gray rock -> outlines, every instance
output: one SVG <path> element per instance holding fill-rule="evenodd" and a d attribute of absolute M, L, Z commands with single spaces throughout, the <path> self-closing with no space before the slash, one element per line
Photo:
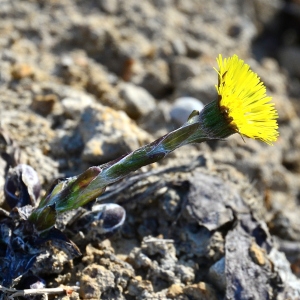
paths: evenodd
<path fill-rule="evenodd" d="M 291 272 L 290 263 L 287 259 L 284 253 L 278 251 L 277 249 L 273 248 L 270 253 L 269 257 L 272 261 L 273 262 L 275 271 L 278 272 L 279 275 L 285 286 L 285 287 L 280 293 L 278 296 L 278 299 L 299 299 L 300 297 L 300 280 Z"/>
<path fill-rule="evenodd" d="M 181 125 L 187 121 L 188 117 L 194 109 L 195 110 L 201 111 L 202 110 L 204 106 L 202 102 L 195 98 L 191 97 L 181 97 L 176 100 L 173 107 L 170 112 L 171 119 L 177 123 L 179 125 Z"/>
<path fill-rule="evenodd" d="M 214 100 L 217 95 L 216 88 L 215 90 L 215 85 L 217 82 L 217 73 L 210 71 L 208 72 L 204 72 L 203 75 L 198 76 L 194 77 L 182 82 L 177 86 L 174 94 L 174 98 L 187 97 L 193 97 L 201 100 L 205 105 L 213 100 Z"/>
<path fill-rule="evenodd" d="M 115 286 L 115 277 L 113 273 L 102 266 L 96 264 L 92 264 L 87 267 L 83 270 L 81 279 L 80 284 L 80 296 L 85 299 L 98 298 L 102 293 Z"/>
<path fill-rule="evenodd" d="M 144 128 L 149 132 L 155 136 L 153 137 L 160 137 L 164 135 L 169 129 L 168 127 L 171 121 L 170 112 L 172 105 L 168 102 L 170 101 L 162 100 L 158 102 L 158 103 L 155 110 L 151 113 L 151 118 L 147 116 L 146 116 L 140 120 L 139 121 L 139 125 L 143 128 Z"/>
<path fill-rule="evenodd" d="M 180 39 L 175 39 L 172 43 L 173 51 L 178 55 L 185 56 L 187 52 L 187 49 L 185 43 Z"/>
<path fill-rule="evenodd" d="M 183 288 L 183 292 L 184 298 L 174 298 L 177 299 L 184 299 L 184 300 L 188 299 L 192 299 L 211 300 L 216 300 L 220 299 L 217 295 L 217 294 L 214 288 L 209 284 L 205 282 L 201 281 L 190 285 L 188 285 Z"/>
<path fill-rule="evenodd" d="M 238 16 L 238 17 L 234 18 L 228 25 L 227 34 L 234 39 L 239 40 L 241 44 L 241 51 L 243 51 L 247 54 L 247 51 L 251 45 L 252 41 L 257 35 L 257 30 L 255 26 L 249 19 L 244 17 L 242 18 Z"/>
<path fill-rule="evenodd" d="M 129 256 L 129 260 L 138 268 L 142 268 L 147 271 L 148 274 L 147 277 L 152 280 L 159 278 L 163 280 L 171 283 L 180 282 L 192 282 L 195 277 L 194 269 L 185 262 L 178 262 L 176 255 L 176 250 L 174 246 L 174 241 L 172 240 L 161 239 L 157 238 L 148 237 L 143 239 L 141 249 L 137 248 L 133 249 Z M 155 261 L 151 261 L 150 257 L 157 256 L 160 258 Z M 159 281 L 157 285 L 160 285 Z"/>
<path fill-rule="evenodd" d="M 104 11 L 108 13 L 113 14 L 117 13 L 120 0 L 102 0 L 98 2 L 100 6 Z"/>
<path fill-rule="evenodd" d="M 193 268 L 189 266 L 178 263 L 175 267 L 175 272 L 176 276 L 180 278 L 181 282 L 188 283 L 190 283 L 194 281 L 195 277 L 195 272 Z"/>
<path fill-rule="evenodd" d="M 152 1 L 156 8 L 157 7 L 158 9 L 162 9 L 167 8 L 171 6 L 172 6 L 173 2 L 172 0 L 154 0 Z"/>
<path fill-rule="evenodd" d="M 226 240 L 225 270 L 227 283 L 226 290 L 226 299 L 246 300 L 251 299 L 270 299 L 270 295 L 273 293 L 271 284 L 269 279 L 272 273 L 271 263 L 264 258 L 262 250 L 256 252 L 259 262 L 253 259 L 250 255 L 251 244 L 253 239 L 244 229 L 239 223 L 236 227 L 227 234 Z M 257 249 L 261 249 L 258 246 Z"/>
<path fill-rule="evenodd" d="M 186 37 L 185 40 L 186 47 L 187 51 L 187 56 L 191 58 L 195 58 L 198 57 L 203 54 L 203 53 L 208 54 L 210 53 L 209 48 L 210 48 L 206 42 L 201 41 L 194 39 L 190 37 Z"/>
<path fill-rule="evenodd" d="M 93 104 L 95 100 L 91 97 L 82 93 L 82 94 L 77 97 L 67 97 L 61 100 L 65 115 L 72 118 L 73 119 L 77 119 L 81 114 L 84 110 L 87 107 Z"/>
<path fill-rule="evenodd" d="M 108 107 L 97 104 L 86 107 L 82 115 L 79 124 L 79 130 L 83 141 L 85 145 L 82 155 L 82 159 L 86 162 L 95 164 L 99 163 L 103 163 L 116 158 L 122 155 L 138 148 L 141 144 L 145 144 L 150 141 L 148 134 L 141 129 L 123 112 L 114 110 Z"/>
<path fill-rule="evenodd" d="M 126 105 L 125 110 L 128 115 L 133 119 L 137 119 L 150 113 L 154 110 L 156 105 L 155 100 L 144 88 L 136 86 L 130 83 L 123 83 L 120 88 L 120 95 L 125 101 Z"/>
<path fill-rule="evenodd" d="M 215 230 L 227 223 L 233 221 L 234 217 L 232 209 L 232 205 L 238 206 L 245 209 L 245 206 L 240 196 L 232 189 L 230 189 L 229 185 L 219 178 L 211 176 L 207 176 L 199 172 L 195 172 L 191 181 L 192 185 L 191 184 L 186 210 L 191 219 L 195 219 L 199 224 L 205 227 L 209 230 Z"/>
<path fill-rule="evenodd" d="M 137 277 L 131 279 L 128 285 L 128 294 L 132 296 L 135 296 L 137 300 L 152 299 L 150 298 L 154 299 L 152 296 L 153 288 L 152 283 L 148 280 L 142 280 L 141 276 L 135 276 Z"/>
<path fill-rule="evenodd" d="M 197 61 L 184 57 L 176 57 L 172 63 L 171 64 L 171 76 L 173 79 L 175 84 L 177 84 L 188 79 L 189 78 L 197 76 L 200 72 L 200 65 L 197 64 Z"/>
<path fill-rule="evenodd" d="M 284 47 L 280 49 L 279 54 L 279 60 L 281 65 L 293 76 L 300 76 L 300 70 L 299 63 L 298 63 L 300 59 L 300 48 L 295 46 L 291 46 L 287 47 Z"/>
<path fill-rule="evenodd" d="M 169 65 L 166 61 L 161 59 L 156 60 L 152 61 L 144 66 L 145 72 L 141 79 L 137 80 L 137 84 L 143 87 L 148 91 L 156 98 L 162 98 L 170 92 L 171 84 Z"/>
<path fill-rule="evenodd" d="M 221 291 L 225 291 L 226 287 L 225 265 L 225 258 L 223 257 L 210 267 L 208 275 L 212 283 Z"/>

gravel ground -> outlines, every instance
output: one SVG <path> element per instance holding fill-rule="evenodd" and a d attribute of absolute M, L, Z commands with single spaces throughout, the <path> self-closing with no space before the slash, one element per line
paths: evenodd
<path fill-rule="evenodd" d="M 235 135 L 225 140 L 180 148 L 160 163 L 143 169 L 109 188 L 99 201 L 117 203 L 126 209 L 126 222 L 118 233 L 107 239 L 99 237 L 96 224 L 66 223 L 61 219 L 58 224 L 79 247 L 83 255 L 73 259 L 53 244 L 32 267 L 32 272 L 44 280 L 46 287 L 70 287 L 67 294 L 56 294 L 56 299 L 243 299 L 300 299 L 300 208 L 299 204 L 300 194 L 300 76 L 299 5 L 297 1 L 179 0 L 75 0 L 0 0 L 0 187 L 4 186 L 8 167 L 17 162 L 30 165 L 37 171 L 44 191 L 57 178 L 75 176 L 91 166 L 105 163 L 137 148 L 180 126 L 188 113 L 216 98 L 216 59 L 220 52 L 224 57 L 237 54 L 257 72 L 266 85 L 279 113 L 280 137 L 273 147 Z M 2 188 L 0 188 L 0 205 L 7 210 Z"/>

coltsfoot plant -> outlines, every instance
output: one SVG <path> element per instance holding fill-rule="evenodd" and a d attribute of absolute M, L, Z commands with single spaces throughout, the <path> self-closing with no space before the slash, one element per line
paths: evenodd
<path fill-rule="evenodd" d="M 202 111 L 193 111 L 184 125 L 155 141 L 104 165 L 96 166 L 90 168 L 78 176 L 61 181 L 54 185 L 36 206 L 39 190 L 39 186 L 36 173 L 31 167 L 22 165 L 11 171 L 7 179 L 5 188 L 6 200 L 12 209 L 9 215 L 2 219 L 0 229 L 1 250 L 0 255 L 1 262 L 0 269 L 0 285 L 7 287 L 14 286 L 19 278 L 29 271 L 40 253 L 45 250 L 45 242 L 50 240 L 72 255 L 80 255 L 80 250 L 61 231 L 54 227 L 59 215 L 65 212 L 79 208 L 94 200 L 105 191 L 107 186 L 123 178 L 133 171 L 162 159 L 169 153 L 182 146 L 193 143 L 199 143 L 210 140 L 224 139 L 235 133 L 271 144 L 277 140 L 278 135 L 277 112 L 270 97 L 266 96 L 266 88 L 257 75 L 236 54 L 224 60 L 220 54 L 217 59 L 218 65 L 218 83 L 216 87 L 218 95 L 217 99 L 205 106 Z M 125 218 L 125 210 L 117 205 L 102 204 L 97 209 L 102 212 L 98 215 L 103 221 L 103 237 L 115 231 L 123 222 Z"/>

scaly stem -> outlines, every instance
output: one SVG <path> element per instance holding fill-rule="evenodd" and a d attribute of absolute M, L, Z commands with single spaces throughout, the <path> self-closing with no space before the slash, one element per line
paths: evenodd
<path fill-rule="evenodd" d="M 34 210 L 29 218 L 30 221 L 34 223 L 39 231 L 47 230 L 54 225 L 57 215 L 66 211 L 77 208 L 86 204 L 101 195 L 107 186 L 123 178 L 132 172 L 137 170 L 142 167 L 158 161 L 177 148 L 192 143 L 198 143 L 213 139 L 219 139 L 227 137 L 236 132 L 229 125 L 218 105 L 218 101 L 214 101 L 204 107 L 201 112 L 193 111 L 188 120 L 183 126 L 169 133 L 153 142 L 115 160 L 103 165 L 90 168 L 77 177 L 70 178 L 66 181 L 57 184 L 51 192 L 45 198 L 41 200 L 39 207 Z"/>
<path fill-rule="evenodd" d="M 103 165 L 99 166 L 103 171 L 92 181 L 88 187 L 88 189 L 93 189 L 106 186 L 117 181 L 126 176 L 131 172 L 137 170 L 143 166 L 159 161 L 171 152 L 180 147 L 192 143 L 200 143 L 208 140 L 225 138 L 236 132 L 230 127 L 229 128 L 227 121 L 220 112 L 217 101 L 213 101 L 204 108 L 200 113 L 195 111 L 191 115 L 186 123 L 178 129 L 169 133 L 153 142 L 134 151 L 118 159 Z"/>

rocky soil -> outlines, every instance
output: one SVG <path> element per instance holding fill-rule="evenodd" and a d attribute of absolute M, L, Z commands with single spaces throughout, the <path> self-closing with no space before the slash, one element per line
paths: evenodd
<path fill-rule="evenodd" d="M 127 213 L 125 224 L 117 234 L 103 241 L 95 239 L 94 228 L 82 228 L 75 232 L 70 225 L 66 232 L 78 245 L 83 255 L 74 259 L 51 245 L 43 261 L 33 266 L 33 271 L 43 279 L 46 287 L 76 287 L 65 295 L 57 294 L 56 299 L 231 299 L 300 299 L 300 119 L 300 82 L 299 5 L 297 1 L 179 0 L 27 0 L 0 0 L 0 200 L 2 209 L 8 209 L 2 194 L 8 167 L 18 163 L 28 164 L 38 172 L 44 192 L 54 179 L 77 175 L 89 167 L 110 161 L 180 126 L 191 110 L 198 109 L 216 97 L 216 58 L 220 52 L 225 57 L 236 53 L 249 64 L 265 83 L 279 113 L 280 137 L 273 147 L 235 135 L 227 140 L 180 148 L 159 164 L 144 168 L 127 179 L 111 187 L 98 201 L 117 203 L 123 206 Z"/>

